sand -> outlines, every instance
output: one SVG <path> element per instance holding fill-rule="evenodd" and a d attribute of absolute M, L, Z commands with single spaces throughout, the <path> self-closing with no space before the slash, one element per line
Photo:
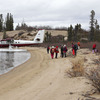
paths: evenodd
<path fill-rule="evenodd" d="M 91 90 L 91 85 L 86 83 L 88 80 L 84 77 L 79 77 L 71 78 L 66 74 L 66 70 L 69 70 L 72 66 L 71 60 L 74 59 L 76 59 L 77 61 L 77 57 L 75 58 L 68 56 L 70 57 L 64 58 L 60 58 L 60 54 L 58 58 L 59 59 L 51 59 L 50 55 L 46 53 L 46 49 L 44 48 L 25 47 L 23 48 L 27 49 L 31 54 L 31 58 L 29 60 L 5 74 L 0 76 L 0 100 L 79 100 L 83 99 L 85 100 L 85 97 L 81 95 L 85 93 L 90 90 Z M 87 66 L 88 66 L 89 63 L 88 62 L 91 58 L 91 55 L 96 57 L 97 59 L 98 57 L 99 56 L 92 54 L 90 50 L 84 49 L 86 50 L 80 50 L 77 56 L 78 56 L 78 58 L 87 57 L 85 58 L 89 59 L 86 64 L 84 65 Z M 85 52 L 86 52 L 90 53 L 86 55 Z"/>

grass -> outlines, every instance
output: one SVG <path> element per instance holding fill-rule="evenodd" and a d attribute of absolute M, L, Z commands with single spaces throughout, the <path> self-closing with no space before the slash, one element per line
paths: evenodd
<path fill-rule="evenodd" d="M 72 63 L 72 68 L 71 69 L 67 71 L 68 76 L 71 77 L 77 77 L 85 75 L 84 74 L 84 66 L 83 68 L 84 64 L 84 59 L 75 59 L 77 60 L 73 60 Z"/>

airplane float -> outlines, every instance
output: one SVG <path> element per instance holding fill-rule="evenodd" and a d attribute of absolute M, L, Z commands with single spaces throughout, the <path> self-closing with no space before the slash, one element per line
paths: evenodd
<path fill-rule="evenodd" d="M 33 41 L 21 40 L 5 39 L 1 40 L 0 41 L 0 48 L 12 46 L 15 47 L 27 46 L 32 45 L 36 45 L 42 43 L 43 43 L 44 37 L 44 30 L 39 30 L 35 37 Z"/>

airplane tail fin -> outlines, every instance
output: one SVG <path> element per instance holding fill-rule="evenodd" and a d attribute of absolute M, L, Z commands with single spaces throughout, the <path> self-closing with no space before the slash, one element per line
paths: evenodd
<path fill-rule="evenodd" d="M 34 39 L 34 42 L 37 43 L 43 43 L 44 39 L 44 30 L 39 30 L 37 34 Z"/>

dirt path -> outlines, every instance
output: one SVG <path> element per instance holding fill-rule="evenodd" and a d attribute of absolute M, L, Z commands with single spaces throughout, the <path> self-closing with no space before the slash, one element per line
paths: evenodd
<path fill-rule="evenodd" d="M 50 55 L 46 54 L 45 49 L 42 48 L 40 52 L 40 48 L 27 48 L 31 54 L 31 58 L 26 62 L 23 64 L 17 67 L 11 71 L 5 74 L 0 76 L 0 100 L 78 100 L 79 96 L 81 99 L 82 95 L 81 97 L 82 92 L 88 90 L 88 85 L 85 85 L 85 83 L 86 79 L 82 78 L 70 78 L 66 75 L 65 70 L 67 70 L 72 67 L 70 60 L 69 62 L 69 58 L 63 58 L 63 59 L 59 57 L 58 59 L 53 59 L 53 61 L 50 57 Z"/>

